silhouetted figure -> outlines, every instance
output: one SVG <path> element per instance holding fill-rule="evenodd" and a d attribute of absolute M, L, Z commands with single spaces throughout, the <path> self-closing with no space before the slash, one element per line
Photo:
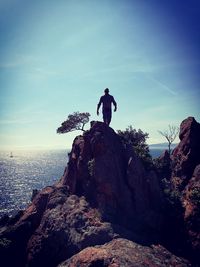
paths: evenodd
<path fill-rule="evenodd" d="M 108 125 L 110 124 L 112 115 L 112 104 L 113 104 L 115 108 L 114 109 L 114 113 L 117 109 L 117 105 L 116 101 L 115 101 L 113 96 L 109 94 L 109 90 L 107 87 L 104 91 L 105 95 L 101 96 L 101 97 L 97 106 L 97 115 L 99 115 L 99 109 L 102 103 L 103 107 L 102 109 L 103 115 L 103 121 Z"/>

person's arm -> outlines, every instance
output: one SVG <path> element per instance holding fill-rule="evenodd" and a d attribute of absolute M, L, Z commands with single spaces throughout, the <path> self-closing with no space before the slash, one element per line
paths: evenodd
<path fill-rule="evenodd" d="M 101 97 L 97 106 L 97 115 L 99 115 L 99 109 L 101 105 L 102 101 L 102 97 Z"/>
<path fill-rule="evenodd" d="M 114 112 L 116 112 L 117 108 L 117 104 L 114 98 L 114 96 L 112 102 L 115 108 L 114 107 Z"/>

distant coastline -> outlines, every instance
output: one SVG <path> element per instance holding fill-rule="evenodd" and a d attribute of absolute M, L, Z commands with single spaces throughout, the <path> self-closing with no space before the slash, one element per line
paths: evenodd
<path fill-rule="evenodd" d="M 161 156 L 164 151 L 167 150 L 168 150 L 168 143 L 159 143 L 157 144 L 153 144 L 149 145 L 149 148 L 151 156 L 154 158 Z M 177 143 L 173 144 L 171 146 L 172 151 L 177 145 Z"/>
<path fill-rule="evenodd" d="M 149 147 L 151 149 L 164 149 L 162 150 L 168 149 L 168 143 L 159 143 L 155 144 L 150 144 Z M 173 149 L 179 144 L 177 143 L 173 143 L 175 144 L 171 144 L 171 148 Z"/>

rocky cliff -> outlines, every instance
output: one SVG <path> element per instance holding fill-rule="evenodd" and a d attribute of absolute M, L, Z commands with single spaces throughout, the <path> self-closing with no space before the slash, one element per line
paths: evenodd
<path fill-rule="evenodd" d="M 172 164 L 173 164 L 171 180 L 173 189 L 174 191 L 179 193 L 180 197 L 180 201 L 183 209 L 183 231 L 186 237 L 186 242 L 192 251 L 193 257 L 197 257 L 200 262 L 199 254 L 200 250 L 200 124 L 193 117 L 189 117 L 183 121 L 180 126 L 180 135 L 179 133 L 180 142 L 173 152 L 172 157 Z"/>
<path fill-rule="evenodd" d="M 131 147 L 123 145 L 118 135 L 108 126 L 100 122 L 92 122 L 90 130 L 75 138 L 69 156 L 69 160 L 63 176 L 56 184 L 45 188 L 35 194 L 31 203 L 26 210 L 22 211 L 14 218 L 5 217 L 1 222 L 0 239 L 0 262 L 5 266 L 27 266 L 31 267 L 40 266 L 104 266 L 114 267 L 123 266 L 190 266 L 189 261 L 174 255 L 160 244 L 165 218 L 165 201 L 156 172 L 152 170 L 147 172 L 142 163 Z M 187 177 L 187 182 L 184 188 L 185 192 L 184 203 L 185 219 L 189 213 L 190 200 L 189 192 L 197 183 L 199 172 L 197 168 L 192 177 Z M 174 175 L 181 167 L 180 162 L 176 160 L 176 164 L 171 181 L 176 180 Z M 181 153 L 180 144 L 173 156 Z M 179 179 L 186 179 L 182 175 Z M 198 240 L 195 238 L 197 247 Z"/>
<path fill-rule="evenodd" d="M 185 186 L 187 185 L 193 174 L 195 169 L 200 163 L 200 125 L 193 117 L 189 117 L 183 121 L 180 126 L 180 132 L 179 134 L 180 142 L 176 148 L 174 150 L 172 156 L 172 160 L 174 165 L 173 168 L 172 176 L 173 182 L 174 187 L 179 189 L 180 190 L 184 190 Z"/>
<path fill-rule="evenodd" d="M 70 193 L 81 196 L 85 196 L 88 201 L 97 208 L 105 220 L 124 226 L 131 229 L 135 226 L 143 226 L 143 224 L 157 228 L 157 222 L 159 222 L 159 213 L 162 206 L 162 194 L 160 189 L 158 180 L 154 172 L 146 172 L 141 162 L 131 147 L 124 147 L 118 135 L 109 127 L 103 123 L 99 122 L 93 122 L 91 129 L 82 136 L 77 137 L 74 141 L 71 152 L 69 156 L 69 162 L 61 184 L 68 187 Z M 152 224 L 152 218 L 156 220 Z"/>

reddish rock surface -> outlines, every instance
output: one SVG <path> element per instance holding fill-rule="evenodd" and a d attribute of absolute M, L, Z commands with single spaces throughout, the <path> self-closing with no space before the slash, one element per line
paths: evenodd
<path fill-rule="evenodd" d="M 189 242 L 191 243 L 193 248 L 196 252 L 196 254 L 200 254 L 200 165 L 197 165 L 197 166 L 194 171 L 192 178 L 190 179 L 188 184 L 183 192 L 183 196 L 182 200 L 184 209 L 185 207 L 184 213 L 184 217 L 186 230 L 189 238 Z"/>
<path fill-rule="evenodd" d="M 174 187 L 183 190 L 186 185 L 191 178 L 195 168 L 199 163 L 200 165 L 200 125 L 193 117 L 189 117 L 183 121 L 180 126 L 180 135 L 179 133 L 180 142 L 176 148 L 174 150 L 172 155 L 173 167 L 173 171 L 172 176 Z"/>
<path fill-rule="evenodd" d="M 192 247 L 193 251 L 196 251 L 195 258 L 200 252 L 200 189 L 200 125 L 193 117 L 189 117 L 183 121 L 180 126 L 180 135 L 179 133 L 180 142 L 173 152 L 172 157 L 172 166 L 173 166 L 171 178 L 173 189 L 180 193 L 181 198 L 180 200 L 182 204 L 183 210 L 183 215 L 184 225 L 183 231 L 185 232 L 188 244 Z"/>
<path fill-rule="evenodd" d="M 163 218 L 162 205 L 163 197 L 156 174 L 152 171 L 147 172 L 131 147 L 124 147 L 118 135 L 109 127 L 103 123 L 93 122 L 90 130 L 75 138 L 69 158 L 68 165 L 61 180 L 52 186 L 47 187 L 35 194 L 31 203 L 26 210 L 21 212 L 14 219 L 6 219 L 0 229 L 0 262 L 2 266 L 29 267 L 43 266 L 54 267 L 63 261 L 69 259 L 66 266 L 161 266 L 191 266 L 186 261 L 173 255 L 161 246 L 148 247 L 143 244 L 151 244 L 158 240 Z M 199 180 L 199 169 L 197 168 L 190 182 L 186 184 L 184 201 L 185 209 L 185 220 L 196 214 L 196 204 L 191 203 L 191 190 L 196 187 Z M 173 155 L 179 161 L 176 161 L 174 173 L 180 174 L 179 179 L 189 179 L 189 172 L 193 167 L 184 168 L 187 164 L 183 164 L 185 155 L 181 149 L 186 147 L 180 144 Z M 189 161 L 197 154 L 194 150 L 195 146 L 192 140 L 193 134 L 188 127 L 190 135 L 182 129 L 181 142 L 189 135 L 191 147 L 186 154 Z M 194 246 L 198 249 L 198 240 L 197 231 L 191 227 L 188 220 L 187 228 Z M 189 119 L 191 127 L 198 128 L 193 120 Z M 130 240 L 137 242 L 143 245 L 138 245 Z M 194 164 L 199 163 L 197 158 Z M 98 247 L 92 247 L 96 245 L 103 245 Z"/>
<path fill-rule="evenodd" d="M 90 247 L 83 250 L 68 260 L 59 265 L 58 267 L 73 267 L 77 266 L 86 267 L 145 267 L 167 267 L 171 266 L 176 267 L 182 267 L 191 266 L 188 261 L 177 257 L 172 254 L 160 245 L 148 247 L 139 245 L 129 240 L 123 239 L 116 239 L 104 245 L 100 246 Z"/>
<path fill-rule="evenodd" d="M 73 144 L 67 169 L 63 180 L 63 184 L 69 187 L 70 192 L 79 195 L 84 195 L 92 203 L 96 205 L 106 219 L 113 221 L 130 228 L 138 221 L 140 225 L 151 221 L 151 227 L 153 224 L 151 218 L 159 217 L 162 199 L 161 191 L 159 186 L 158 179 L 153 172 L 147 174 L 140 160 L 135 154 L 132 148 L 124 148 L 118 135 L 109 127 L 105 124 L 100 122 L 93 122 L 91 129 L 82 136 L 76 138 Z"/>
<path fill-rule="evenodd" d="M 111 240 L 114 236 L 113 230 L 110 224 L 102 221 L 101 216 L 96 209 L 92 209 L 86 201 L 84 197 L 79 197 L 75 195 L 72 195 L 64 199 L 64 203 L 60 204 L 49 202 L 40 224 L 37 229 L 31 237 L 28 243 L 27 249 L 29 266 L 56 266 L 61 261 L 67 258 L 86 247 L 98 244 L 103 244 Z"/>

